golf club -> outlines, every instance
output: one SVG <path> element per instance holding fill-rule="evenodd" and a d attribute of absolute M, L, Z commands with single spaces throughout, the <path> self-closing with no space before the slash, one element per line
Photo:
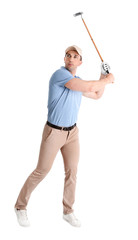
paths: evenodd
<path fill-rule="evenodd" d="M 104 71 L 108 74 L 109 73 L 109 69 L 110 69 L 109 65 L 103 61 L 103 58 L 102 58 L 100 53 L 92 37 L 86 24 L 83 18 L 82 17 L 83 12 L 80 12 L 76 13 L 73 15 L 74 17 L 81 16 L 82 20 L 87 31 L 91 39 L 98 54 L 102 62 L 102 67 Z"/>

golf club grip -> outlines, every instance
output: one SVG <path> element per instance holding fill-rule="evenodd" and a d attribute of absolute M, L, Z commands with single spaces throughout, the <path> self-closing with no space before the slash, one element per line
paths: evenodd
<path fill-rule="evenodd" d="M 102 62 L 103 62 L 103 60 L 100 54 L 94 41 L 89 31 L 85 22 L 83 18 L 82 19 L 82 20 L 89 35 L 93 43 L 98 54 Z"/>

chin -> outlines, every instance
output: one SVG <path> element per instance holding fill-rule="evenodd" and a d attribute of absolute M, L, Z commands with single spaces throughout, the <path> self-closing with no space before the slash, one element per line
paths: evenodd
<path fill-rule="evenodd" d="M 67 68 L 68 70 L 73 71 L 74 69 L 74 67 L 72 66 L 68 66 Z"/>

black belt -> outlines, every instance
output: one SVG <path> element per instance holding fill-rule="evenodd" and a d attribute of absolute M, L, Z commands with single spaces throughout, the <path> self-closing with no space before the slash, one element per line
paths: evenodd
<path fill-rule="evenodd" d="M 47 125 L 53 128 L 61 130 L 68 131 L 72 130 L 76 125 L 76 122 L 73 126 L 69 127 L 61 127 L 54 125 L 47 121 Z"/>

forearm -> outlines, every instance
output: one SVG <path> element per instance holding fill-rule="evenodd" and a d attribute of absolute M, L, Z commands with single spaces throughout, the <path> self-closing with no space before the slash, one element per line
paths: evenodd
<path fill-rule="evenodd" d="M 99 91 L 91 92 L 93 91 L 89 92 L 83 92 L 83 96 L 88 97 L 86 98 L 96 99 L 96 100 L 100 98 L 100 96 L 101 98 L 104 92 L 105 88 L 104 86 L 103 89 L 102 87 Z M 99 80 L 106 78 L 106 76 L 102 74 L 101 75 Z"/>
<path fill-rule="evenodd" d="M 108 77 L 106 76 L 101 75 L 100 79 L 97 81 L 91 81 L 91 90 L 92 92 L 96 92 L 96 94 L 103 94 L 105 86 L 109 83 L 111 82 L 108 81 Z"/>
<path fill-rule="evenodd" d="M 105 87 L 104 87 L 98 91 L 95 92 L 97 96 L 98 100 L 103 94 L 105 89 Z M 99 80 L 107 78 L 106 77 L 106 76 L 102 74 L 101 75 Z"/>
<path fill-rule="evenodd" d="M 98 80 L 94 80 L 88 81 L 82 80 L 78 78 L 74 78 L 68 81 L 65 85 L 65 87 L 69 88 L 70 89 L 76 91 L 85 92 L 89 93 L 87 92 L 97 92 L 104 88 L 107 84 L 109 84 L 113 82 L 113 78 L 112 74 L 108 74 L 108 75 L 104 77 L 106 78 L 102 78 Z"/>
<path fill-rule="evenodd" d="M 83 92 L 83 96 L 85 96 L 85 97 L 97 100 L 98 98 L 99 100 L 100 96 L 101 98 L 104 92 L 104 90 L 105 88 L 102 89 L 96 92 Z"/>

